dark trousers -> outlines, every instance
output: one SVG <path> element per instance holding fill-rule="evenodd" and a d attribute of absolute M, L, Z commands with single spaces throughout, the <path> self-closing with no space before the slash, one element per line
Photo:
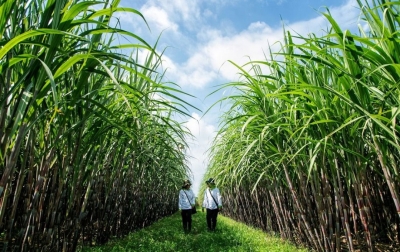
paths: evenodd
<path fill-rule="evenodd" d="M 208 230 L 213 231 L 215 230 L 217 222 L 218 210 L 219 209 L 206 209 L 206 218 L 207 222 Z"/>
<path fill-rule="evenodd" d="M 192 217 L 192 210 L 190 209 L 182 209 L 181 212 L 183 228 L 185 232 L 189 232 L 191 231 Z"/>

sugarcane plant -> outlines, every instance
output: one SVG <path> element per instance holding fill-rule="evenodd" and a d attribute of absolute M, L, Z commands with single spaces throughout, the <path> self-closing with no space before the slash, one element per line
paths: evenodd
<path fill-rule="evenodd" d="M 162 81 L 164 74 L 161 63 L 162 52 L 157 52 L 157 44 L 152 46 L 131 31 L 121 29 L 117 13 L 122 12 L 140 17 L 145 28 L 147 24 L 142 14 L 135 9 L 119 7 L 119 0 L 90 1 L 86 0 L 1 0 L 0 5 L 0 208 L 0 239 L 3 251 L 75 251 L 80 242 L 87 244 L 104 243 L 111 237 L 123 235 L 140 228 L 176 211 L 176 190 L 182 179 L 189 175 L 185 154 L 178 146 L 184 146 L 189 133 L 176 118 L 188 116 L 188 104 L 180 97 L 187 96 L 176 84 Z M 117 41 L 129 41 L 124 45 Z"/>
<path fill-rule="evenodd" d="M 234 89 L 233 95 L 223 98 L 220 102 L 229 102 L 231 106 L 222 119 L 221 128 L 210 150 L 210 161 L 206 176 L 216 177 L 226 202 L 224 212 L 231 217 L 279 234 L 284 238 L 309 247 L 317 251 L 354 251 L 358 249 L 373 251 L 379 245 L 398 246 L 400 237 L 400 181 L 398 165 L 399 161 L 399 79 L 400 42 L 399 34 L 400 22 L 398 18 L 400 3 L 383 0 L 375 1 L 364 1 L 358 0 L 363 23 L 357 33 L 341 29 L 328 10 L 323 14 L 330 24 L 330 28 L 324 36 L 309 35 L 305 36 L 285 31 L 285 38 L 279 52 L 270 52 L 266 61 L 251 61 L 243 66 L 234 63 L 242 77 L 239 81 L 225 84 L 220 89 Z"/>

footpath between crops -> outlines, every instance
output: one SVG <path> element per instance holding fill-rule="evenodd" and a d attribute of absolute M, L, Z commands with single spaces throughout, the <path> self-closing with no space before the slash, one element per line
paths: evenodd
<path fill-rule="evenodd" d="M 86 252 L 89 251 L 94 252 L 119 251 L 152 252 L 159 251 L 166 252 L 170 251 L 179 252 L 196 251 L 219 252 L 235 252 L 240 251 L 247 252 L 251 251 L 270 252 L 305 252 L 309 250 L 301 249 L 291 244 L 280 239 L 279 237 L 265 233 L 235 221 L 222 215 L 218 215 L 217 230 L 214 232 L 208 232 L 204 213 L 200 211 L 193 216 L 192 232 L 188 234 L 183 233 L 180 213 L 176 213 L 172 216 L 161 219 L 150 226 L 129 235 L 122 239 L 114 239 L 105 245 L 101 246 L 87 247 L 80 247 L 78 251 Z"/>

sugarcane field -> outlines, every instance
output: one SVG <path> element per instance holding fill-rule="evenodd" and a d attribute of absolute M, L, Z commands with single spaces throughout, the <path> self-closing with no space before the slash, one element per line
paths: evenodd
<path fill-rule="evenodd" d="M 329 7 L 318 9 L 314 17 L 327 25 L 315 32 L 308 32 L 292 23 L 276 28 L 255 20 L 243 33 L 230 28 L 228 21 L 221 21 L 221 31 L 207 30 L 200 24 L 207 16 L 217 24 L 217 6 L 242 5 L 244 13 L 236 14 L 237 19 L 256 17 L 244 7 L 264 1 L 238 1 L 80 0 L 0 0 L 0 251 L 83 251 L 87 248 L 106 245 L 132 236 L 129 249 L 123 245 L 93 251 L 343 251 L 357 252 L 400 251 L 400 1 L 380 0 L 343 0 L 341 7 L 351 5 L 357 19 L 348 19 L 349 27 Z M 180 189 L 192 185 L 196 199 L 191 234 L 181 228 Z M 220 211 L 215 234 L 207 226 L 209 208 L 205 206 L 207 191 L 214 182 L 221 194 L 222 203 L 214 200 Z M 262 49 L 241 44 L 242 52 L 231 47 L 254 29 L 253 40 L 279 33 L 280 41 L 269 39 Z M 185 39 L 163 40 L 171 34 L 182 36 L 184 31 L 196 34 L 199 45 Z M 199 149 L 208 137 L 198 132 L 211 132 L 212 138 L 206 152 Z M 214 57 L 232 70 L 233 74 L 211 63 Z M 204 98 L 200 84 L 193 83 L 212 83 Z M 207 40 L 214 36 L 217 42 L 231 40 L 232 44 L 219 45 Z M 204 127 L 204 120 L 211 117 L 216 122 L 213 127 Z M 190 60 L 178 64 L 171 59 L 188 56 Z M 265 6 L 280 8 L 275 1 L 266 0 Z M 318 1 L 305 1 L 316 8 L 325 0 Z M 180 14 L 198 7 L 192 16 Z M 234 51 L 244 62 L 229 57 Z M 282 0 L 279 4 L 295 4 L 293 0 Z M 166 18 L 167 10 L 177 15 Z M 155 39 L 148 39 L 146 34 L 151 32 Z M 260 57 L 245 56 L 248 51 Z M 192 157 L 204 156 L 204 162 Z"/>

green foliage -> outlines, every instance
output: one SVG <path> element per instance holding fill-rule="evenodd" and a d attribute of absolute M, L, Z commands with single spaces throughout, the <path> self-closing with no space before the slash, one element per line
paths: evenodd
<path fill-rule="evenodd" d="M 355 250 L 357 245 L 362 250 L 373 250 L 377 239 L 397 239 L 398 235 L 391 230 L 399 230 L 400 197 L 399 144 L 400 65 L 399 1 L 359 1 L 361 19 L 365 22 L 357 34 L 347 30 L 342 30 L 328 10 L 323 14 L 332 28 L 322 37 L 311 34 L 294 36 L 289 32 L 285 32 L 285 42 L 278 53 L 272 53 L 263 61 L 251 61 L 242 66 L 231 61 L 241 75 L 240 81 L 225 84 L 219 89 L 233 89 L 220 101 L 229 104 L 229 109 L 221 119 L 221 127 L 210 150 L 210 162 L 205 177 L 215 177 L 223 193 L 231 217 L 251 223 L 269 231 L 276 231 L 289 240 L 301 243 L 320 251 Z M 346 242 L 340 238 L 344 234 Z"/>
<path fill-rule="evenodd" d="M 158 54 L 157 43 L 153 47 L 133 32 L 120 29 L 118 11 L 141 17 L 143 27 L 148 27 L 143 15 L 137 10 L 118 7 L 119 0 L 8 0 L 0 2 L 0 200 L 0 229 L 5 230 L 4 250 L 29 250 L 36 247 L 42 250 L 64 250 L 73 251 L 84 229 L 88 240 L 105 243 L 110 236 L 118 235 L 145 226 L 162 217 L 176 211 L 176 190 L 181 181 L 190 175 L 185 153 L 177 146 L 187 147 L 186 138 L 191 134 L 177 118 L 191 117 L 188 109 L 191 105 L 184 101 L 185 94 L 177 84 L 163 81 L 162 54 Z M 95 237 L 87 233 L 101 233 Z M 160 211 L 147 211 L 150 207 Z M 119 45 L 118 41 L 130 41 Z"/>
<path fill-rule="evenodd" d="M 111 240 L 107 245 L 94 247 L 84 247 L 79 250 L 82 252 L 105 252 L 111 251 L 126 252 L 130 251 L 141 252 L 156 252 L 154 251 L 173 252 L 203 251 L 214 252 L 237 252 L 264 251 L 273 252 L 308 251 L 305 249 L 298 249 L 294 246 L 286 242 L 284 242 L 279 238 L 265 233 L 259 230 L 252 228 L 221 215 L 218 216 L 217 230 L 214 232 L 207 232 L 205 213 L 198 211 L 197 215 L 193 215 L 192 232 L 185 235 L 181 226 L 181 217 L 179 212 L 169 217 L 161 220 L 148 227 L 131 234 L 127 238 Z"/>

